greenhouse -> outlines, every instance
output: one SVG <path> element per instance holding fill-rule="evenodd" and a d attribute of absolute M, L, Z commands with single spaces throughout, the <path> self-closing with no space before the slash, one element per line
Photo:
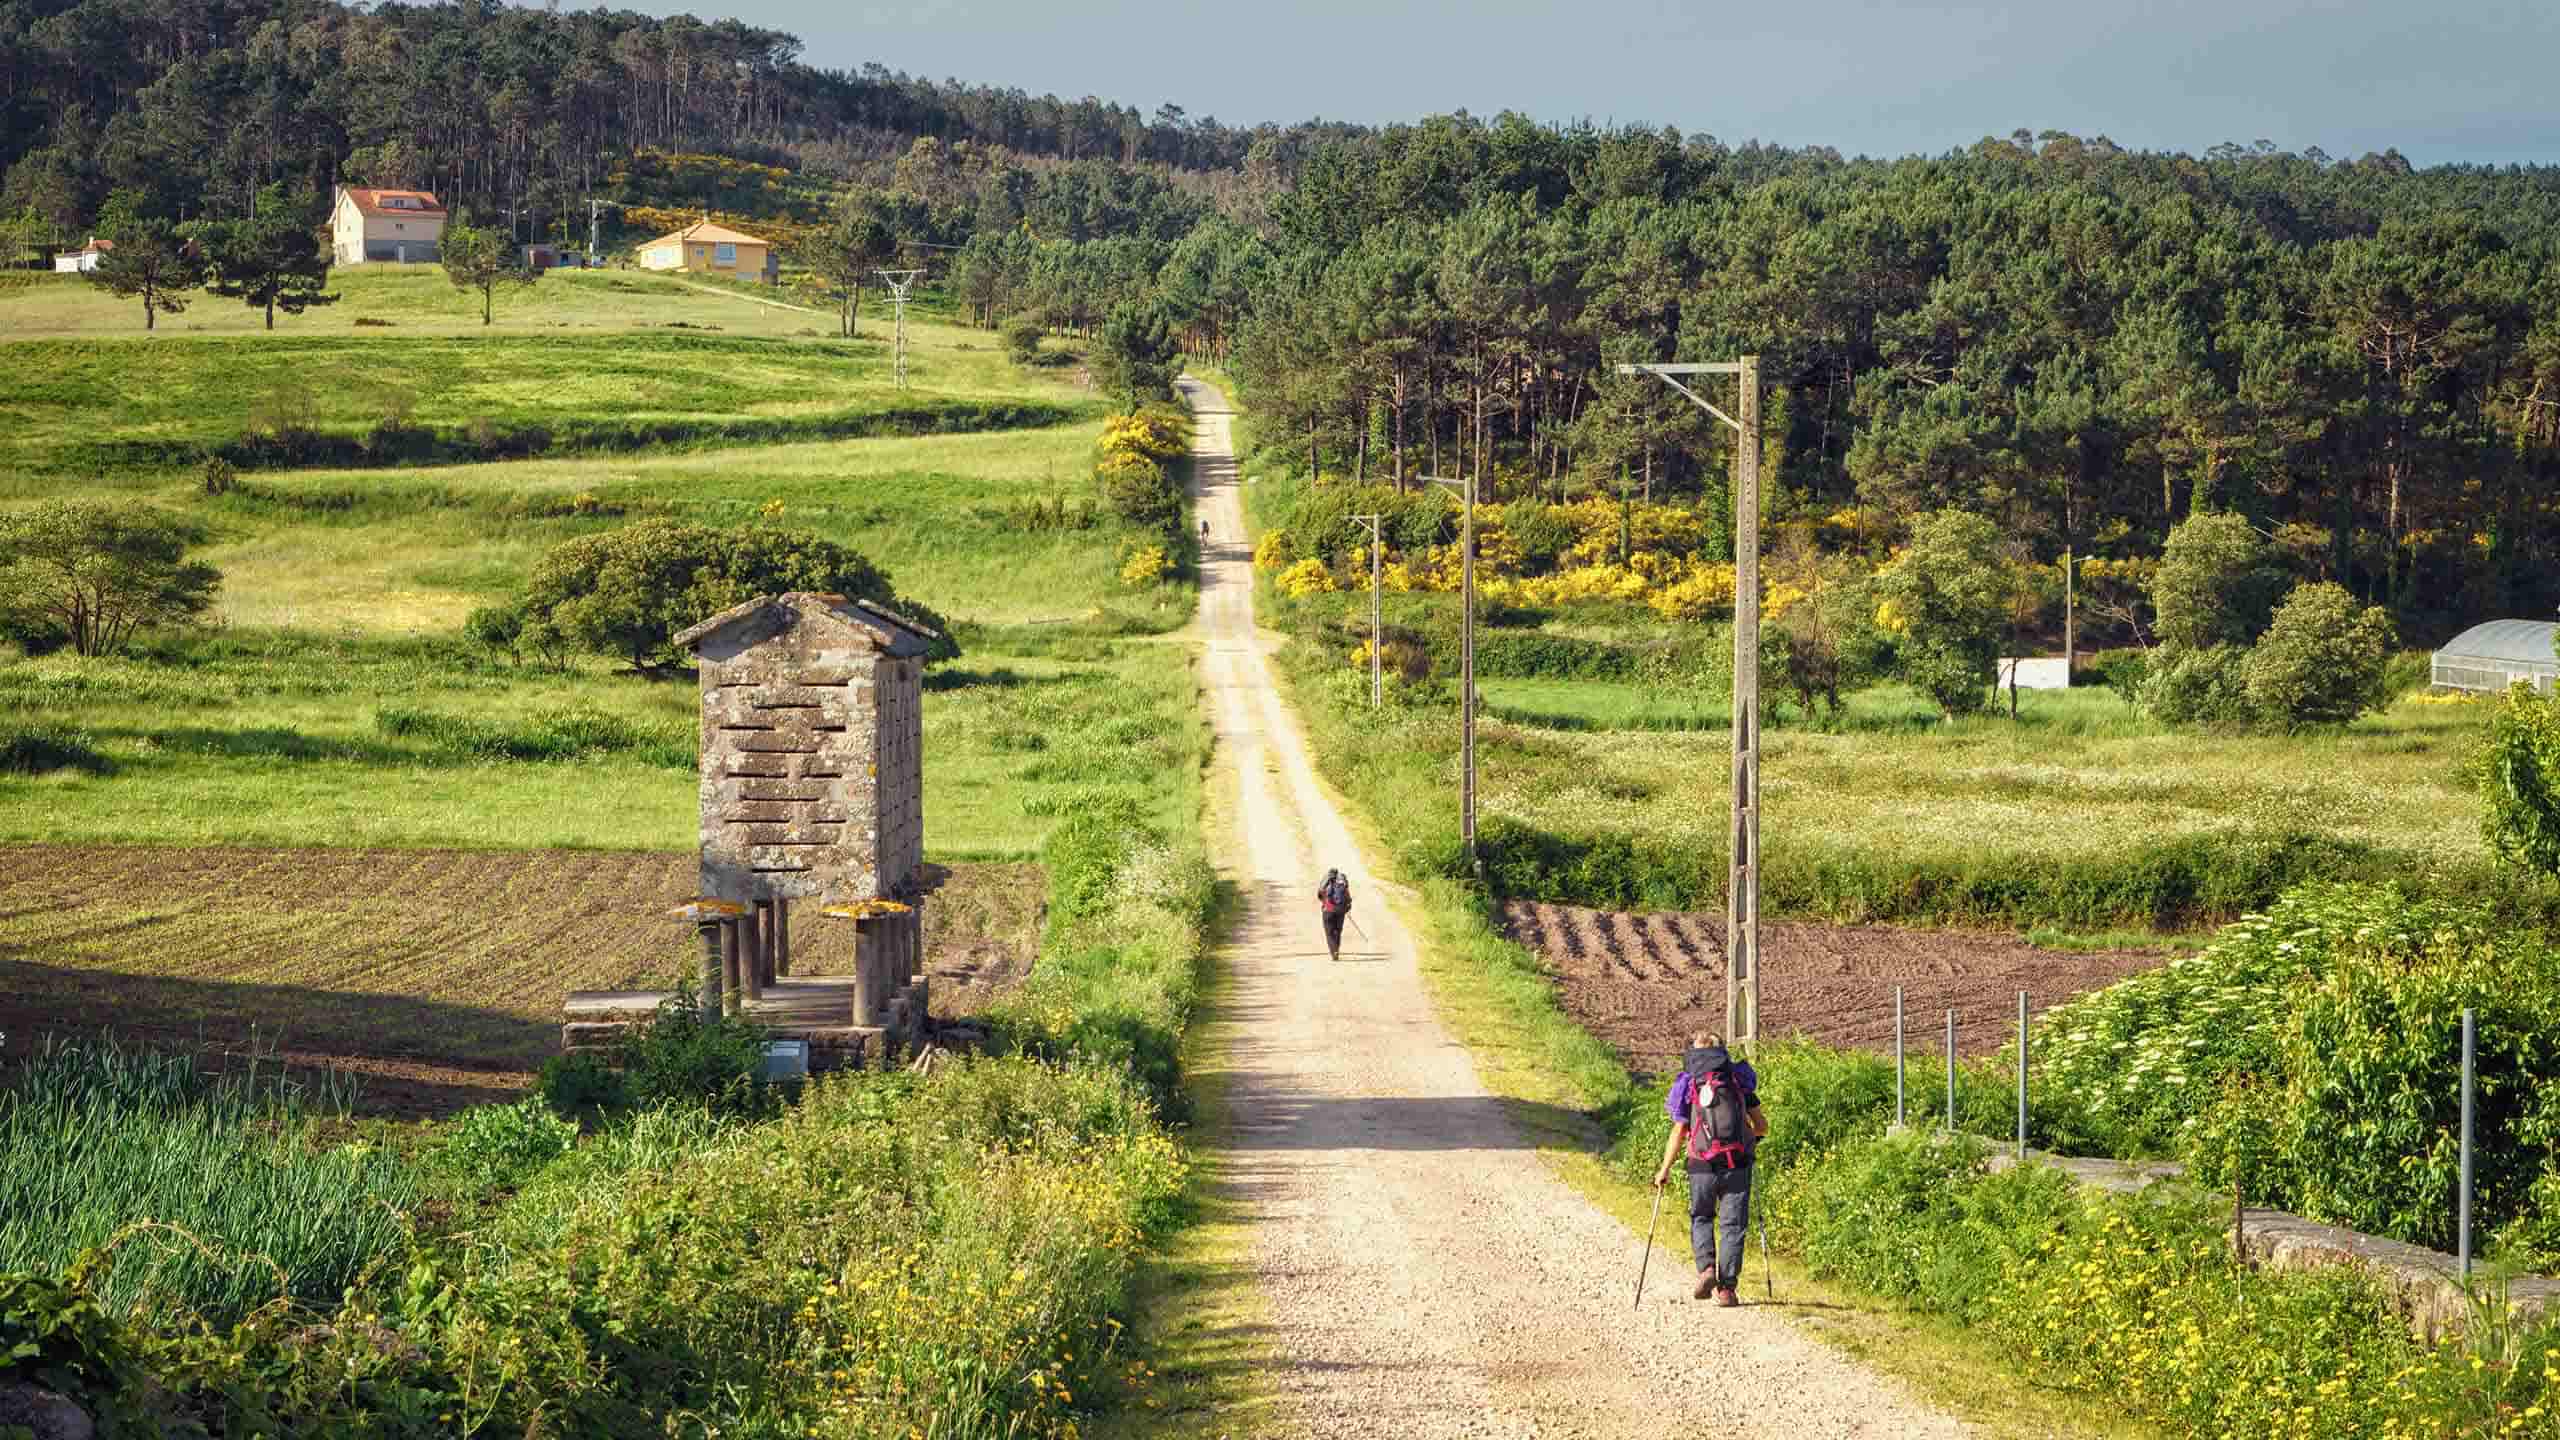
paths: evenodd
<path fill-rule="evenodd" d="M 2560 686 L 2560 654 L 2554 654 L 2555 635 L 2560 635 L 2560 622 L 2503 620 L 2473 625 L 2433 655 L 2430 683 L 2438 687 L 2483 692 L 2499 692 L 2520 681 L 2547 693 Z"/>

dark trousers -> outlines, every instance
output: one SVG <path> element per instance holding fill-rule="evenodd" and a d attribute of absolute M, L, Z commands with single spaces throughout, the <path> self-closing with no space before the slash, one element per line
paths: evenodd
<path fill-rule="evenodd" d="M 1337 957 L 1341 945 L 1343 929 L 1347 918 L 1347 911 L 1336 911 L 1322 914 L 1323 927 L 1329 953 Z"/>
<path fill-rule="evenodd" d="M 1732 1170 L 1705 1170 L 1689 1172 L 1692 1253 L 1698 1272 L 1714 1271 L 1719 1287 L 1735 1287 L 1739 1282 L 1748 1227 L 1752 1167 L 1748 1164 Z"/>

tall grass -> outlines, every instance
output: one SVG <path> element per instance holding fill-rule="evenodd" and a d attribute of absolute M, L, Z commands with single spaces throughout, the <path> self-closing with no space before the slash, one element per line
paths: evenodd
<path fill-rule="evenodd" d="M 209 1076 L 187 1057 L 128 1050 L 104 1040 L 47 1040 L 0 1094 L 0 1271 L 62 1269 L 85 1250 L 114 1243 L 114 1254 L 95 1280 L 98 1296 L 114 1310 L 137 1314 L 194 1314 L 220 1326 L 278 1299 L 328 1304 L 402 1253 L 420 1182 L 404 1162 L 375 1148 L 326 1145 L 312 1128 L 315 1118 L 344 1111 L 349 1093 L 336 1081 L 306 1087 L 272 1072 Z"/>

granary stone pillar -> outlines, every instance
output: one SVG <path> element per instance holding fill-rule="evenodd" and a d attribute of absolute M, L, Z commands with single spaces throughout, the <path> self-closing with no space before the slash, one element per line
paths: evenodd
<path fill-rule="evenodd" d="M 718 1018 L 722 1009 L 724 986 L 728 940 L 741 907 L 714 899 L 698 897 L 668 912 L 670 917 L 691 922 L 695 927 L 702 954 L 700 967 L 699 998 L 701 1013 L 705 1019 Z"/>

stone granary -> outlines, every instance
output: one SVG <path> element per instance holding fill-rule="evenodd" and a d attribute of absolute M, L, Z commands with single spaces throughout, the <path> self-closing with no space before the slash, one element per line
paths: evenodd
<path fill-rule="evenodd" d="M 756 598 L 706 619 L 674 638 L 697 657 L 701 698 L 699 896 L 676 913 L 696 925 L 703 944 L 701 992 L 706 1014 L 734 1008 L 783 1038 L 808 1040 L 812 1068 L 875 1060 L 918 1043 L 928 1019 L 918 889 L 922 855 L 922 667 L 936 633 L 873 603 L 837 595 L 797 592 Z M 820 915 L 853 922 L 853 976 L 793 976 L 794 900 L 816 900 Z M 573 1049 L 610 1043 L 628 1021 L 652 1012 L 664 996 L 636 992 L 581 992 L 571 995 L 563 1041 Z"/>

